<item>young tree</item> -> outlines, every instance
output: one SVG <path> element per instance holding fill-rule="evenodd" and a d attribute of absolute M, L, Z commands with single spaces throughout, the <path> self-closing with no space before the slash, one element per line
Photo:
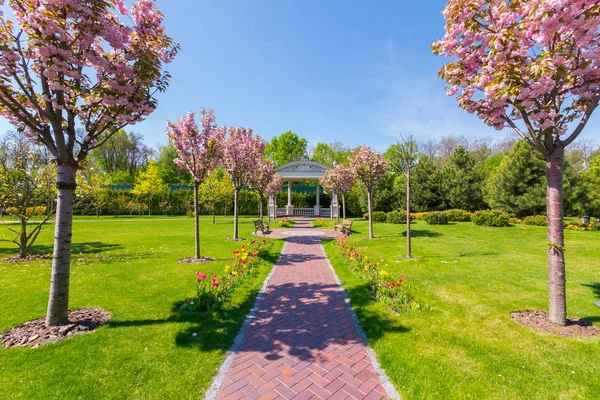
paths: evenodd
<path fill-rule="evenodd" d="M 167 122 L 167 133 L 179 157 L 173 160 L 176 165 L 187 170 L 192 176 L 194 180 L 194 208 L 195 230 L 195 259 L 200 260 L 199 212 L 199 186 L 216 168 L 220 155 L 220 145 L 225 131 L 217 128 L 213 110 L 201 109 L 202 120 L 201 125 L 201 131 L 195 121 L 195 113 L 191 112 L 179 119 L 177 123 Z"/>
<path fill-rule="evenodd" d="M 230 127 L 227 136 L 223 142 L 221 163 L 229 176 L 232 182 L 234 190 L 234 235 L 233 240 L 239 240 L 238 226 L 239 208 L 238 204 L 239 192 L 243 186 L 247 184 L 263 154 L 266 145 L 260 136 L 253 136 L 251 129 L 240 127 Z"/>
<path fill-rule="evenodd" d="M 257 163 L 249 179 L 250 186 L 254 188 L 258 192 L 259 198 L 258 208 L 259 218 L 262 222 L 263 218 L 263 202 L 268 190 L 269 186 L 273 181 L 275 174 L 275 170 L 273 162 L 269 159 L 261 158 Z"/>
<path fill-rule="evenodd" d="M 411 235 L 410 237 L 411 221 L 410 213 L 411 207 L 411 176 L 415 169 L 419 159 L 418 145 L 413 139 L 412 134 L 407 139 L 401 138 L 401 141 L 389 147 L 385 155 L 390 162 L 390 165 L 393 172 L 404 175 L 406 182 L 406 241 L 407 239 L 406 247 L 407 253 L 406 257 L 411 259 Z"/>
<path fill-rule="evenodd" d="M 346 212 L 345 195 L 351 190 L 356 178 L 353 170 L 349 167 L 340 164 L 326 171 L 320 181 L 321 185 L 332 194 L 341 195 L 342 201 L 342 207 L 343 219 L 346 220 Z M 339 212 L 337 218 L 339 221 Z"/>
<path fill-rule="evenodd" d="M 101 210 L 108 200 L 107 196 L 109 191 L 107 187 L 110 183 L 110 181 L 106 174 L 101 171 L 99 171 L 94 167 L 87 167 L 82 168 L 77 177 L 76 197 L 78 198 L 78 206 L 82 203 L 88 203 L 96 212 L 96 218 L 100 215 Z"/>
<path fill-rule="evenodd" d="M 458 94 L 459 105 L 470 113 L 475 113 L 489 125 L 501 130 L 508 126 L 546 158 L 547 190 L 549 294 L 550 301 L 549 316 L 552 323 L 566 325 L 566 293 L 563 212 L 563 178 L 564 148 L 574 141 L 584 129 L 600 99 L 600 61 L 597 55 L 600 36 L 600 7 L 597 1 L 579 0 L 562 1 L 520 0 L 502 1 L 480 0 L 476 1 L 450 0 L 443 11 L 446 21 L 446 33 L 443 39 L 435 42 L 431 47 L 435 54 L 454 59 L 441 68 L 440 75 L 448 84 L 446 91 L 451 96 Z"/>
<path fill-rule="evenodd" d="M 363 183 L 367 192 L 367 196 L 369 219 L 369 238 L 373 240 L 372 207 L 372 196 L 373 188 L 377 182 L 385 174 L 389 167 L 389 162 L 383 158 L 381 154 L 367 146 L 363 145 L 359 149 L 352 151 L 349 157 L 349 163 L 357 179 Z"/>
<path fill-rule="evenodd" d="M 300 137 L 295 133 L 291 131 L 288 131 L 276 137 L 273 137 L 266 147 L 265 152 L 266 157 L 270 159 L 274 162 L 275 166 L 279 166 L 289 162 L 302 160 L 306 155 L 307 147 L 307 143 L 306 139 Z"/>
<path fill-rule="evenodd" d="M 528 215 L 537 215 L 544 206 L 544 194 L 546 185 L 544 157 L 538 152 L 534 152 L 530 145 L 521 140 L 516 143 L 511 151 L 491 174 L 485 185 L 486 201 L 492 208 L 499 208 L 519 217 L 524 217 Z"/>
<path fill-rule="evenodd" d="M 159 174 L 163 181 L 169 184 L 177 184 L 188 185 L 193 183 L 193 179 L 190 173 L 185 169 L 178 166 L 174 161 L 179 156 L 176 149 L 170 141 L 167 145 L 160 147 L 157 163 Z"/>
<path fill-rule="evenodd" d="M 146 198 L 148 210 L 148 215 L 151 215 L 152 203 L 153 197 L 167 189 L 167 185 L 163 182 L 158 173 L 158 169 L 155 162 L 149 162 L 144 170 L 139 173 L 135 180 L 135 184 L 132 193 L 137 196 L 142 198 Z"/>
<path fill-rule="evenodd" d="M 275 173 L 272 178 L 271 182 L 267 186 L 265 194 L 267 197 L 276 196 L 278 192 L 282 191 L 284 181 L 282 176 L 280 174 L 276 173 Z M 270 213 L 268 213 L 268 221 L 270 224 Z"/>
<path fill-rule="evenodd" d="M 7 229 L 16 235 L 13 239 L 0 239 L 0 241 L 12 242 L 18 246 L 20 258 L 25 258 L 29 250 L 36 240 L 46 223 L 54 214 L 54 204 L 51 200 L 55 196 L 53 184 L 56 178 L 54 174 L 54 168 L 49 165 L 47 157 L 22 134 L 10 133 L 0 143 L 0 220 L 5 214 L 17 220 L 17 227 L 13 228 L 14 224 L 7 224 Z"/>

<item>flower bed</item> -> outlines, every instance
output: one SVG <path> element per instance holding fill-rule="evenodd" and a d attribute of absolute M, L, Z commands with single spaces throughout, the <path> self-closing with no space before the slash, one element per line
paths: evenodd
<path fill-rule="evenodd" d="M 385 304 L 391 309 L 396 312 L 401 312 L 421 308 L 420 303 L 416 302 L 408 292 L 409 287 L 405 284 L 406 275 L 399 275 L 398 278 L 391 278 L 389 273 L 386 269 L 388 265 L 383 266 L 379 263 L 371 261 L 370 255 L 361 254 L 360 249 L 355 245 L 349 243 L 346 235 L 338 235 L 336 238 L 336 245 L 339 252 L 346 262 L 350 269 L 364 280 L 369 291 L 377 300 Z"/>
<path fill-rule="evenodd" d="M 295 220 L 291 219 L 291 218 L 287 216 L 283 218 L 278 220 L 273 221 L 273 225 L 277 226 L 281 228 L 293 228 L 295 224 Z"/>
<path fill-rule="evenodd" d="M 600 229 L 600 223 L 591 223 L 587 224 L 580 222 L 570 222 L 566 224 L 565 223 L 565 228 L 570 230 L 587 231 L 585 230 L 599 231 Z"/>
<path fill-rule="evenodd" d="M 273 243 L 265 238 L 264 240 L 255 240 L 246 245 L 242 245 L 240 250 L 235 250 L 229 264 L 224 267 L 224 272 L 220 274 L 215 274 L 210 277 L 200 271 L 196 272 L 196 276 L 198 284 L 195 296 L 183 302 L 180 307 L 180 311 L 199 312 L 210 311 L 220 308 L 237 287 L 260 265 L 263 256 L 267 254 L 272 244 Z"/>
<path fill-rule="evenodd" d="M 321 217 L 320 216 L 316 219 L 312 220 L 312 226 L 315 228 L 319 228 L 323 227 L 327 225 L 326 221 Z"/>

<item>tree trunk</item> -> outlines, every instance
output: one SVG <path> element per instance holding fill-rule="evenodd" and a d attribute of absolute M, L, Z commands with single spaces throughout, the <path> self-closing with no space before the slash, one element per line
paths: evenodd
<path fill-rule="evenodd" d="M 559 144 L 547 159 L 547 196 L 548 240 L 549 244 L 548 253 L 549 297 L 549 311 L 550 321 L 559 325 L 566 325 L 566 285 L 564 251 L 563 194 L 563 181 L 564 151 L 563 147 Z"/>
<path fill-rule="evenodd" d="M 67 321 L 68 313 L 70 266 L 70 261 L 72 238 L 72 228 L 74 197 L 76 185 L 76 176 L 77 170 L 75 166 L 66 164 L 59 164 L 57 168 L 58 172 L 57 185 L 58 190 L 57 197 L 57 203 L 55 227 L 53 257 L 50 288 L 46 324 L 49 326 L 56 326 Z"/>
<path fill-rule="evenodd" d="M 21 228 L 20 231 L 20 235 L 19 254 L 20 258 L 25 258 L 27 254 L 27 221 L 25 217 L 21 216 L 20 219 L 20 224 Z"/>
<path fill-rule="evenodd" d="M 217 208 L 213 207 L 212 212 L 212 224 L 215 224 L 216 222 L 216 209 Z"/>
<path fill-rule="evenodd" d="M 345 194 L 342 194 L 342 202 L 343 220 L 347 219 L 346 218 L 346 213 L 345 198 Z M 339 219 L 339 212 L 338 214 L 338 221 Z"/>
<path fill-rule="evenodd" d="M 258 203 L 259 209 L 258 207 L 259 218 L 262 223 L 263 219 L 263 199 L 261 195 L 259 198 L 259 205 Z"/>
<path fill-rule="evenodd" d="M 369 239 L 373 239 L 374 238 L 373 234 L 373 230 L 372 209 L 372 189 L 369 188 L 367 191 L 368 207 L 369 218 L 368 223 L 368 227 Z"/>
<path fill-rule="evenodd" d="M 239 188 L 236 187 L 234 193 L 234 239 L 238 239 L 238 204 Z"/>
<path fill-rule="evenodd" d="M 199 220 L 199 206 L 198 202 L 199 182 L 195 181 L 194 188 L 194 210 L 195 232 L 195 258 L 198 259 L 200 258 L 200 243 Z"/>
<path fill-rule="evenodd" d="M 407 239 L 406 246 L 406 258 L 412 258 L 411 251 L 411 226 L 410 209 L 411 191 L 410 172 L 406 174 L 407 181 L 406 204 L 406 241 Z"/>

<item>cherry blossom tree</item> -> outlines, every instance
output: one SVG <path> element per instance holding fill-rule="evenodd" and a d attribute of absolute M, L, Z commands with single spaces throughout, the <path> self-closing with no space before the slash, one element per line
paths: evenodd
<path fill-rule="evenodd" d="M 372 192 L 375 185 L 385 174 L 389 167 L 389 162 L 378 152 L 365 145 L 351 152 L 349 158 L 350 167 L 354 173 L 357 179 L 361 181 L 365 187 L 367 192 L 369 223 L 369 238 L 373 240 L 372 207 Z"/>
<path fill-rule="evenodd" d="M 282 189 L 284 181 L 282 176 L 279 173 L 275 173 L 272 178 L 271 182 L 267 186 L 265 194 L 267 197 L 276 196 L 278 192 L 280 192 Z M 268 215 L 268 220 L 270 224 L 270 212 Z"/>
<path fill-rule="evenodd" d="M 234 235 L 233 240 L 240 240 L 238 230 L 238 225 L 239 209 L 238 202 L 239 192 L 243 186 L 249 183 L 262 157 L 266 144 L 260 136 L 254 136 L 251 129 L 240 127 L 229 127 L 227 137 L 223 140 L 221 164 L 229 176 L 233 184 L 234 190 Z"/>
<path fill-rule="evenodd" d="M 20 129 L 36 143 L 47 147 L 55 159 L 58 173 L 57 213 L 47 324 L 56 325 L 67 321 L 72 231 L 72 212 L 77 170 L 91 150 L 102 145 L 115 132 L 129 124 L 140 122 L 157 108 L 156 92 L 166 90 L 170 74 L 162 72 L 163 64 L 171 61 L 179 48 L 166 33 L 162 23 L 162 15 L 153 1 L 139 0 L 133 4 L 127 23 L 121 21 L 118 13 L 125 16 L 128 12 L 122 0 L 0 0 L 0 5 L 8 4 L 14 15 L 14 19 L 0 15 L 0 114 Z M 76 134 L 77 129 L 83 131 L 82 137 Z"/>
<path fill-rule="evenodd" d="M 213 110 L 201 109 L 202 119 L 201 123 L 202 129 L 200 130 L 195 120 L 195 113 L 191 112 L 181 118 L 175 123 L 167 122 L 167 135 L 171 140 L 179 156 L 172 161 L 178 166 L 188 171 L 194 179 L 194 207 L 195 229 L 195 259 L 200 261 L 199 210 L 199 187 L 216 168 L 220 157 L 220 144 L 223 139 L 224 129 L 218 129 Z"/>
<path fill-rule="evenodd" d="M 475 113 L 487 124 L 498 129 L 511 128 L 546 158 L 547 167 L 548 265 L 549 275 L 549 317 L 554 324 L 566 325 L 566 311 L 563 206 L 563 182 L 564 148 L 575 140 L 586 126 L 600 99 L 600 5 L 598 1 L 578 0 L 520 0 L 502 1 L 480 0 L 450 0 L 443 11 L 446 22 L 446 35 L 431 46 L 435 54 L 453 59 L 440 70 L 440 75 L 447 83 L 446 94 L 456 96 L 460 106 L 470 113 Z"/>
<path fill-rule="evenodd" d="M 354 172 L 350 167 L 340 164 L 333 167 L 335 168 L 328 169 L 320 180 L 320 184 L 329 192 L 336 195 L 341 195 L 342 201 L 342 206 L 343 218 L 345 221 L 346 217 L 345 196 L 347 192 L 351 190 L 356 178 Z M 339 221 L 339 213 L 337 218 Z"/>
<path fill-rule="evenodd" d="M 275 169 L 273 161 L 265 158 L 261 158 L 252 171 L 249 180 L 250 186 L 256 190 L 259 196 L 258 210 L 259 218 L 262 222 L 263 216 L 262 205 L 270 184 L 272 183 L 275 173 Z"/>

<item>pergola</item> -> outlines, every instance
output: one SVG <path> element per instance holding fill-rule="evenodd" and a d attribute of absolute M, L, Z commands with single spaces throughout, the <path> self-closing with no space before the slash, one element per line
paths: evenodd
<path fill-rule="evenodd" d="M 333 218 L 337 218 L 338 212 L 338 205 L 337 196 L 332 194 L 331 208 L 323 208 L 320 204 L 320 186 L 318 182 L 323 175 L 330 167 L 323 164 L 311 161 L 297 161 L 283 164 L 275 170 L 280 174 L 288 184 L 288 200 L 286 208 L 277 208 L 276 196 L 272 196 L 269 200 L 269 215 L 273 218 L 284 216 L 317 216 Z M 292 203 L 292 187 L 294 182 L 301 182 L 303 181 L 312 181 L 316 182 L 316 203 L 314 208 L 296 208 Z"/>

